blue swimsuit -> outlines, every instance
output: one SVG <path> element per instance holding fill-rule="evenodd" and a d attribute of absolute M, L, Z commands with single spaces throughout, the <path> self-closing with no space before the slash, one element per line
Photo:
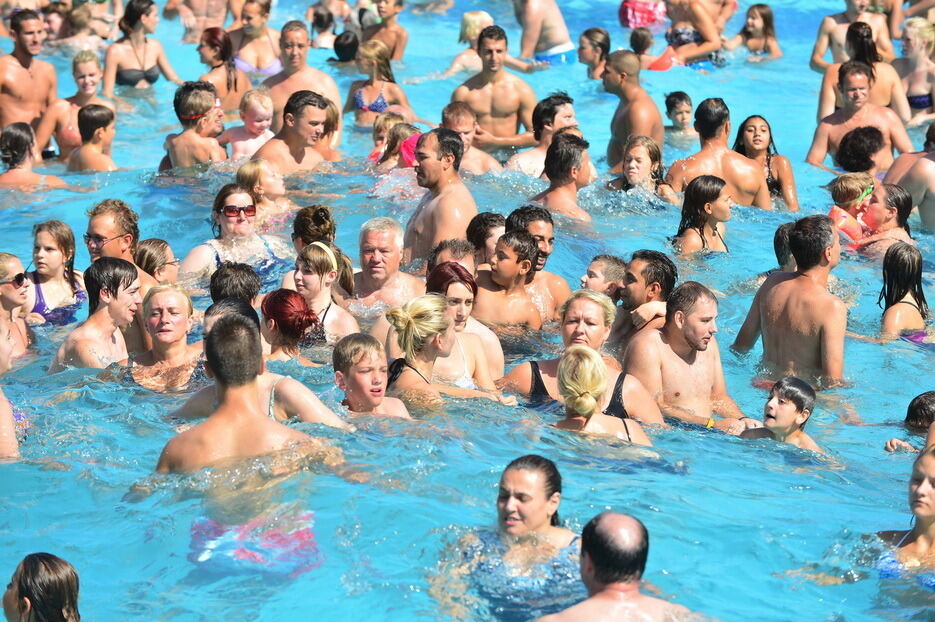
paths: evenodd
<path fill-rule="evenodd" d="M 935 572 L 925 572 L 915 573 L 907 571 L 905 565 L 896 558 L 895 550 L 899 548 L 911 532 L 909 530 L 903 537 L 892 551 L 887 551 L 878 558 L 874 565 L 881 579 L 906 578 L 913 578 L 919 585 L 928 590 L 935 592 Z"/>

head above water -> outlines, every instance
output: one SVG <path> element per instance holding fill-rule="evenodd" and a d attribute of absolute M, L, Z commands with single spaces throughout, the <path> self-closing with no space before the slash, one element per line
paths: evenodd
<path fill-rule="evenodd" d="M 123 259 L 108 257 L 102 257 L 95 261 L 84 271 L 84 281 L 88 297 L 88 303 L 89 317 L 97 311 L 101 303 L 100 294 L 105 291 L 112 297 L 116 296 L 120 290 L 130 287 L 138 277 L 137 269 L 134 265 Z"/>
<path fill-rule="evenodd" d="M 260 332 L 251 320 L 237 314 L 226 314 L 216 320 L 205 338 L 206 367 L 221 388 L 232 388 L 242 386 L 254 381 L 264 368 Z"/>
<path fill-rule="evenodd" d="M 244 318 L 253 324 L 259 332 L 260 328 L 260 321 L 259 316 L 249 301 L 244 299 L 231 297 L 220 300 L 209 306 L 205 311 L 203 329 L 205 336 L 209 333 L 215 322 L 221 317 L 228 315 L 237 315 Z"/>
<path fill-rule="evenodd" d="M 778 397 L 779 399 L 786 400 L 794 404 L 797 413 L 802 414 L 808 413 L 804 420 L 798 424 L 798 429 L 802 431 L 814 410 L 816 398 L 816 394 L 813 388 L 806 382 L 793 376 L 785 376 L 773 385 L 770 391 L 769 398 Z"/>
<path fill-rule="evenodd" d="M 712 139 L 723 133 L 725 140 L 729 132 L 730 116 L 730 111 L 723 99 L 716 97 L 703 100 L 695 110 L 695 118 L 694 127 L 702 140 Z"/>
<path fill-rule="evenodd" d="M 814 215 L 802 218 L 796 221 L 790 233 L 789 240 L 790 249 L 799 271 L 805 271 L 821 264 L 834 246 L 837 236 L 832 220 L 826 215 Z M 838 258 L 828 256 L 829 263 L 836 262 Z"/>
<path fill-rule="evenodd" d="M 211 275 L 209 288 L 212 301 L 217 302 L 226 298 L 240 298 L 250 302 L 254 301 L 259 294 L 261 287 L 261 281 L 253 267 L 247 264 L 226 261 Z"/>
<path fill-rule="evenodd" d="M 593 584 L 604 585 L 619 583 L 634 583 L 640 580 L 645 570 L 649 547 L 649 536 L 644 524 L 634 517 L 621 514 L 609 513 L 601 513 L 589 521 L 582 531 L 581 540 L 582 566 L 582 577 L 590 591 Z"/>
<path fill-rule="evenodd" d="M 905 420 L 906 426 L 917 431 L 926 432 L 935 420 L 935 391 L 927 391 L 913 398 L 908 405 Z"/>
<path fill-rule="evenodd" d="M 10 169 L 18 168 L 31 156 L 35 141 L 35 135 L 29 123 L 17 122 L 4 127 L 0 136 L 0 160 Z"/>
<path fill-rule="evenodd" d="M 422 134 L 419 138 L 416 146 L 418 150 L 424 145 L 426 140 L 431 136 L 436 139 L 436 145 L 437 159 L 441 160 L 448 157 L 452 157 L 452 166 L 456 172 L 459 170 L 462 157 L 464 150 L 464 145 L 459 135 L 454 131 L 444 128 L 436 128 Z"/>
<path fill-rule="evenodd" d="M 562 491 L 562 478 L 554 462 L 539 455 L 529 454 L 511 461 L 504 470 L 504 474 L 512 470 L 529 471 L 539 473 L 543 478 L 545 497 L 551 499 L 557 492 L 560 499 Z M 551 516 L 549 524 L 558 527 L 561 523 L 557 509 Z"/>
<path fill-rule="evenodd" d="M 677 282 L 678 270 L 675 264 L 668 255 L 659 251 L 648 249 L 641 249 L 634 252 L 631 257 L 630 262 L 639 261 L 644 263 L 641 273 L 646 288 L 655 291 L 652 299 L 667 301 Z M 658 288 L 653 288 L 654 284 L 658 284 Z"/>
<path fill-rule="evenodd" d="M 427 260 L 426 269 L 430 272 L 441 263 L 452 262 L 456 262 L 463 266 L 474 266 L 476 269 L 476 262 L 474 258 L 475 248 L 470 242 L 462 239 L 448 239 L 440 242 L 432 249 Z"/>
<path fill-rule="evenodd" d="M 480 53 L 486 41 L 501 41 L 505 44 L 508 44 L 507 36 L 504 30 L 499 26 L 493 24 L 482 29 L 478 35 L 477 46 L 477 51 Z"/>
<path fill-rule="evenodd" d="M 578 416 L 589 418 L 599 409 L 603 395 L 607 386 L 607 378 L 606 365 L 598 352 L 586 345 L 572 345 L 566 349 L 558 365 L 557 378 L 559 391 L 564 400 L 566 411 Z"/>
<path fill-rule="evenodd" d="M 834 158 L 837 164 L 844 170 L 850 172 L 869 172 L 875 170 L 876 166 L 874 157 L 883 150 L 885 145 L 883 133 L 877 128 L 872 126 L 862 126 L 849 131 L 841 138 L 838 149 Z"/>
<path fill-rule="evenodd" d="M 79 577 L 74 567 L 63 559 L 48 553 L 34 553 L 26 556 L 17 567 L 10 582 L 9 590 L 15 593 L 16 601 L 12 604 L 19 620 L 42 622 L 80 622 L 80 614 L 78 609 L 79 587 Z M 5 609 L 8 602 L 4 599 Z"/>
<path fill-rule="evenodd" d="M 446 304 L 445 298 L 437 294 L 427 294 L 413 299 L 401 307 L 392 308 L 386 312 L 385 317 L 396 331 L 398 345 L 408 359 L 413 359 L 419 353 L 436 337 L 446 332 L 451 323 L 450 318 L 445 314 Z"/>
<path fill-rule="evenodd" d="M 916 247 L 899 240 L 889 247 L 885 254 L 882 267 L 883 275 L 883 283 L 877 303 L 887 309 L 903 300 L 909 293 L 923 318 L 927 317 L 928 308 L 922 285 L 923 259 L 921 252 Z"/>
<path fill-rule="evenodd" d="M 572 106 L 574 101 L 568 94 L 563 91 L 559 91 L 539 101 L 534 108 L 532 115 L 532 119 L 534 138 L 539 141 L 546 125 L 553 125 L 555 120 L 556 115 L 561 107 L 566 105 Z"/>
<path fill-rule="evenodd" d="M 671 292 L 667 299 L 666 324 L 669 325 L 675 318 L 678 313 L 686 316 L 691 314 L 694 310 L 699 301 L 704 300 L 712 301 L 717 305 L 717 299 L 711 290 L 700 283 L 693 281 L 685 281 Z"/>
<path fill-rule="evenodd" d="M 574 181 L 580 186 L 582 181 L 586 183 L 586 179 L 579 179 L 585 175 L 589 176 L 591 171 L 581 169 L 586 163 L 587 150 L 590 146 L 587 141 L 573 134 L 563 133 L 553 139 L 547 151 L 543 172 L 553 185 L 562 185 Z"/>

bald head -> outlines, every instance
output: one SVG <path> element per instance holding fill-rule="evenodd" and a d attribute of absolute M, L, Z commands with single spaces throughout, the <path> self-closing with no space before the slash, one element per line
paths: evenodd
<path fill-rule="evenodd" d="M 593 582 L 605 585 L 613 583 L 627 583 L 637 581 L 642 577 L 648 555 L 649 537 L 645 527 L 638 519 L 624 514 L 607 512 L 599 514 L 587 524 L 582 532 L 582 555 L 587 554 L 592 568 L 589 579 Z"/>
<path fill-rule="evenodd" d="M 629 50 L 620 50 L 612 53 L 607 57 L 607 62 L 615 71 L 626 74 L 634 79 L 638 79 L 640 71 L 640 60 L 638 55 Z"/>

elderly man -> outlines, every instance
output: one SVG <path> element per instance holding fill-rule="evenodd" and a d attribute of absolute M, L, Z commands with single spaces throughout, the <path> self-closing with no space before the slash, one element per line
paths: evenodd
<path fill-rule="evenodd" d="M 355 295 L 363 304 L 368 306 L 380 303 L 393 307 L 400 306 L 413 298 L 425 293 L 425 285 L 420 279 L 399 270 L 403 249 L 403 231 L 401 225 L 395 220 L 385 217 L 376 217 L 362 224 L 359 240 L 360 260 L 361 271 L 354 274 Z"/>

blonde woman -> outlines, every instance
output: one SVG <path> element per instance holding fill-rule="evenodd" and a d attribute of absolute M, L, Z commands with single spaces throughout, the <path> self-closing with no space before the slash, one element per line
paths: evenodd
<path fill-rule="evenodd" d="M 359 71 L 369 77 L 365 80 L 358 80 L 351 83 L 344 109 L 344 114 L 354 112 L 357 127 L 371 127 L 377 115 L 386 111 L 392 106 L 400 107 L 404 117 L 411 119 L 413 115 L 409 102 L 401 87 L 397 84 L 390 64 L 391 56 L 389 48 L 380 41 L 373 39 L 362 44 L 357 53 L 357 63 Z"/>
<path fill-rule="evenodd" d="M 899 76 L 908 101 L 912 116 L 909 122 L 910 127 L 935 119 L 935 63 L 930 58 L 935 47 L 935 26 L 924 18 L 915 17 L 906 21 L 902 36 L 902 47 L 904 56 L 893 61 L 892 65 Z"/>

